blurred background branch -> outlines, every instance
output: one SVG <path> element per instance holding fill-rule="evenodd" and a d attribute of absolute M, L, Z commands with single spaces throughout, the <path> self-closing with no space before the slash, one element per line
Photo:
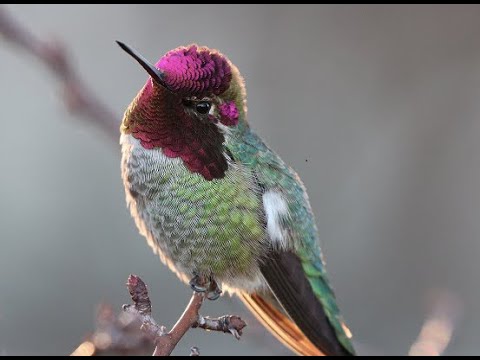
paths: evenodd
<path fill-rule="evenodd" d="M 92 89 L 89 88 L 80 78 L 75 70 L 75 66 L 72 61 L 65 46 L 61 41 L 55 40 L 43 40 L 37 37 L 13 18 L 7 11 L 4 6 L 0 5 L 0 34 L 8 41 L 26 52 L 41 62 L 48 68 L 61 84 L 63 88 L 62 94 L 64 102 L 69 111 L 75 114 L 83 116 L 84 118 L 94 122 L 96 126 L 100 127 L 113 139 L 118 140 L 119 133 L 118 126 L 118 116 L 102 102 Z"/>
<path fill-rule="evenodd" d="M 409 350 L 409 356 L 442 356 L 451 341 L 459 320 L 463 312 L 463 306 L 461 301 L 457 295 L 449 291 L 444 290 L 431 290 L 427 300 L 428 305 L 427 310 L 427 317 L 421 328 L 419 335 Z"/>

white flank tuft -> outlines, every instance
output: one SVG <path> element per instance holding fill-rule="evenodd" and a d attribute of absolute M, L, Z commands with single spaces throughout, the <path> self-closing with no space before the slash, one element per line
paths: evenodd
<path fill-rule="evenodd" d="M 288 246 L 288 241 L 285 235 L 284 229 L 282 226 L 282 218 L 288 217 L 288 206 L 282 195 L 278 192 L 271 190 L 263 194 L 263 201 L 267 222 L 267 231 L 272 243 L 282 249 L 286 249 Z"/>

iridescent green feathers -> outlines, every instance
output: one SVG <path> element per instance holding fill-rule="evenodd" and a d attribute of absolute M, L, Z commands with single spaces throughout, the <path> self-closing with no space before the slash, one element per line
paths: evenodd
<path fill-rule="evenodd" d="M 308 279 L 315 294 L 322 304 L 330 322 L 337 334 L 338 339 L 346 349 L 354 354 L 354 350 L 349 339 L 350 335 L 345 325 L 336 302 L 335 296 L 329 284 L 322 256 L 317 230 L 304 186 L 296 173 L 283 162 L 280 157 L 276 154 L 249 128 L 245 127 L 242 131 L 237 132 L 238 139 L 233 134 L 227 145 L 235 158 L 254 173 L 260 186 L 264 188 L 264 191 L 274 189 L 282 193 L 287 201 L 289 209 L 289 222 L 285 225 L 288 230 L 290 246 L 301 260 L 305 275 Z"/>

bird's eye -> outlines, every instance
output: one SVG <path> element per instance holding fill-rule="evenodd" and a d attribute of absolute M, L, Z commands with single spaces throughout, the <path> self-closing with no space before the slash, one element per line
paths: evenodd
<path fill-rule="evenodd" d="M 200 114 L 208 114 L 210 110 L 211 106 L 211 103 L 206 101 L 201 101 L 196 104 L 196 111 Z"/>

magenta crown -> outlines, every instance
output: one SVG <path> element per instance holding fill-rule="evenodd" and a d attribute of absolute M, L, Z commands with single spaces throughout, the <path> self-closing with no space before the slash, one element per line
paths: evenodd
<path fill-rule="evenodd" d="M 178 48 L 170 51 L 166 54 L 156 63 L 156 67 L 164 73 L 166 83 L 171 90 L 179 94 L 201 97 L 211 95 L 220 95 L 228 89 L 232 76 L 231 68 L 227 59 L 217 52 L 204 48 L 199 48 L 195 45 L 189 45 L 191 46 Z"/>

